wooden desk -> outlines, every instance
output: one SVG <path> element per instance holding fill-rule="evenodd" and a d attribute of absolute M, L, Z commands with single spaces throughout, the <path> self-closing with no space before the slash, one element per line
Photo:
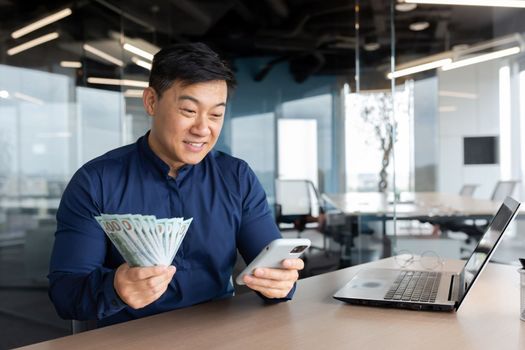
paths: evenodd
<path fill-rule="evenodd" d="M 525 323 L 519 319 L 519 275 L 516 267 L 490 264 L 474 286 L 458 313 L 419 312 L 406 310 L 375 308 L 349 305 L 333 299 L 332 294 L 345 284 L 363 265 L 353 267 L 301 280 L 293 301 L 274 305 L 264 305 L 254 293 L 245 294 L 231 299 L 208 303 L 96 330 L 33 345 L 26 349 L 191 349 L 424 349 L 525 349 Z M 370 266 L 394 266 L 393 258 L 366 264 Z M 445 269 L 458 270 L 462 265 L 461 260 L 446 263 Z"/>

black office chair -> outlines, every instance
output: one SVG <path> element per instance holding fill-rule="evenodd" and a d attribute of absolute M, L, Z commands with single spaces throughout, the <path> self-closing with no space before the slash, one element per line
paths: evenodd
<path fill-rule="evenodd" d="M 324 252 L 324 257 L 322 262 L 312 262 L 311 259 L 321 258 L 318 254 L 316 257 L 302 256 L 310 275 L 337 269 L 341 264 L 339 253 L 333 257 L 327 243 L 330 238 L 344 246 L 348 240 L 352 238 L 351 233 L 347 232 L 346 218 L 343 212 L 333 205 L 328 202 L 319 192 L 313 183 L 308 180 L 292 180 L 276 179 L 276 221 L 281 231 L 294 230 L 299 238 L 306 229 L 313 229 L 323 235 L 323 247 L 314 246 L 310 248 L 320 250 Z M 302 277 L 309 276 L 303 270 Z M 334 262 L 332 258 L 336 259 Z"/>
<path fill-rule="evenodd" d="M 489 221 L 484 219 L 474 220 L 472 223 L 468 223 L 464 220 L 450 220 L 443 222 L 438 222 L 442 231 L 464 232 L 468 237 L 467 242 L 472 238 L 478 240 L 481 238 L 489 223 Z M 515 180 L 497 181 L 490 200 L 497 202 L 501 202 L 508 196 L 512 195 L 519 181 Z"/>
<path fill-rule="evenodd" d="M 71 332 L 72 334 L 76 334 L 95 329 L 97 328 L 97 321 L 95 320 L 80 321 L 76 320 L 71 320 Z"/>

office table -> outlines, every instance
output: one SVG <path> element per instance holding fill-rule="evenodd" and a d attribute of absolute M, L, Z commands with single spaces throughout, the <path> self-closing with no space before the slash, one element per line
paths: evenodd
<path fill-rule="evenodd" d="M 519 319 L 519 275 L 516 267 L 494 264 L 489 264 L 473 288 L 458 313 L 420 311 L 354 306 L 335 300 L 331 296 L 349 280 L 364 264 L 300 280 L 294 299 L 289 302 L 265 306 L 260 298 L 253 293 L 243 294 L 230 299 L 211 302 L 150 317 L 28 346 L 27 349 L 193 349 L 411 349 L 525 349 L 525 322 Z M 365 265 L 388 267 L 396 266 L 392 257 Z M 459 270 L 464 262 L 453 260 L 446 263 L 444 270 Z"/>
<path fill-rule="evenodd" d="M 342 252 L 341 264 L 345 265 L 351 255 L 350 248 L 353 237 L 358 235 L 361 231 L 361 223 L 365 221 L 380 221 L 384 244 L 382 257 L 392 256 L 390 240 L 387 236 L 387 222 L 394 220 L 417 220 L 435 223 L 464 220 L 468 219 L 475 220 L 479 219 L 490 220 L 497 210 L 501 203 L 494 201 L 469 197 L 465 197 L 455 194 L 432 192 L 403 192 L 394 206 L 392 193 L 368 192 L 349 192 L 341 194 L 323 194 L 324 199 L 339 210 L 345 217 L 345 223 L 347 234 L 340 237 L 340 242 L 343 247 Z"/>
<path fill-rule="evenodd" d="M 395 207 L 390 195 L 377 192 L 349 192 L 341 194 L 325 194 L 324 196 L 335 206 L 347 215 L 378 216 L 392 219 L 395 213 L 397 219 L 416 219 L 441 217 L 472 218 L 484 218 L 493 216 L 501 203 L 494 201 L 469 197 L 464 197 L 459 195 L 435 192 L 407 192 L 401 193 L 399 201 L 397 201 Z"/>

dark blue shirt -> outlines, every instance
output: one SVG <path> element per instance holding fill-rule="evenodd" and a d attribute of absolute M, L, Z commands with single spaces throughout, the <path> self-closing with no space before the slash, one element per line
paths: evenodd
<path fill-rule="evenodd" d="M 57 229 L 50 267 L 50 296 L 60 316 L 66 319 L 98 319 L 101 326 L 120 322 L 233 295 L 232 272 L 238 249 L 245 261 L 250 262 L 267 243 L 281 236 L 272 216 L 263 190 L 254 173 L 245 162 L 220 152 L 212 151 L 199 164 L 182 166 L 175 178 L 168 176 L 169 168 L 150 148 L 147 141 L 148 133 L 134 144 L 116 149 L 87 163 L 76 172 L 64 192 L 57 214 Z M 93 217 L 103 214 L 133 214 L 154 215 L 158 218 L 193 217 L 193 221 L 173 262 L 178 270 L 164 295 L 153 303 L 137 311 L 123 303 L 115 292 L 113 285 L 115 270 L 124 260 Z"/>

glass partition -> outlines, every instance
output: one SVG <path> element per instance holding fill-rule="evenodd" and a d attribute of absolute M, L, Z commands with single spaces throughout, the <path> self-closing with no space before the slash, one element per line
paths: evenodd
<path fill-rule="evenodd" d="M 49 262 L 56 226 L 55 216 L 62 193 L 71 177 L 82 164 L 112 149 L 133 141 L 138 129 L 147 130 L 146 123 L 132 119 L 132 105 L 127 112 L 125 91 L 114 80 L 129 77 L 124 70 L 124 52 L 121 46 L 122 17 L 119 11 L 109 10 L 104 2 L 76 2 L 60 6 L 58 3 L 39 6 L 28 4 L 24 11 L 18 13 L 13 5 L 1 10 L 4 35 L 0 43 L 0 108 L 3 121 L 0 136 L 2 151 L 0 167 L 0 312 L 3 324 L 10 324 L 10 331 L 1 335 L 0 348 L 10 348 L 70 334 L 72 321 L 59 319 L 47 295 Z M 53 14 L 58 20 L 24 33 L 15 30 Z"/>
<path fill-rule="evenodd" d="M 401 198 L 397 197 L 397 219 L 391 231 L 397 233 L 396 251 L 415 250 L 417 254 L 429 249 L 446 258 L 467 258 L 504 197 L 510 195 L 519 200 L 523 196 L 522 165 L 523 144 L 520 91 L 520 75 L 523 58 L 523 35 L 525 26 L 520 19 L 524 14 L 523 9 L 498 7 L 496 2 L 491 6 L 468 6 L 440 5 L 438 0 L 435 4 L 398 4 L 394 15 L 396 28 L 396 67 L 394 73 L 396 90 L 408 84 L 412 87 L 411 100 L 404 103 L 414 114 L 409 138 L 412 146 L 404 149 L 401 131 L 396 146 L 396 163 L 404 157 L 411 160 L 409 173 L 413 176 L 407 187 L 402 184 L 401 169 L 396 168 L 396 193 L 401 192 Z M 521 239 L 516 225 L 522 225 L 519 219 L 508 231 L 502 247 L 519 246 Z M 516 259 L 506 248 L 500 248 L 495 259 L 509 263 Z M 476 18 L 476 31 L 461 18 Z M 395 115 L 398 126 L 402 119 L 402 112 L 398 108 Z M 408 40 L 407 32 L 412 32 L 412 40 Z M 496 190 L 500 184 L 508 184 L 500 190 Z"/>
<path fill-rule="evenodd" d="M 339 192 L 341 174 L 333 169 L 343 169 L 339 147 L 335 142 L 336 100 L 339 83 L 335 74 L 316 74 L 308 68 L 314 57 L 289 57 L 278 50 L 236 50 L 237 44 L 230 44 L 241 32 L 249 35 L 250 16 L 258 16 L 258 4 L 170 2 L 98 1 L 43 4 L 0 4 L 0 18 L 4 35 L 0 41 L 0 112 L 3 122 L 0 134 L 0 259 L 0 319 L 11 323 L 16 331 L 0 341 L 0 347 L 15 347 L 70 334 L 72 322 L 58 317 L 47 295 L 47 276 L 56 223 L 55 215 L 64 189 L 76 170 L 90 160 L 112 149 L 134 142 L 148 131 L 151 122 L 142 105 L 142 90 L 147 86 L 152 57 L 161 47 L 180 42 L 203 41 L 216 50 L 233 66 L 239 86 L 229 99 L 224 126 L 216 149 L 244 159 L 252 167 L 265 189 L 271 208 L 275 205 L 275 181 L 286 165 L 279 166 L 279 151 L 289 150 L 290 143 L 278 142 L 279 121 L 304 121 L 312 127 L 312 154 L 305 157 L 309 172 L 297 172 L 287 178 L 312 179 L 321 191 Z M 12 36 L 17 30 L 52 14 L 55 20 L 18 36 Z M 292 126 L 292 135 L 301 139 L 301 134 Z M 235 27 L 231 23 L 242 23 L 246 28 Z M 319 154 L 313 165 L 313 153 Z"/>

